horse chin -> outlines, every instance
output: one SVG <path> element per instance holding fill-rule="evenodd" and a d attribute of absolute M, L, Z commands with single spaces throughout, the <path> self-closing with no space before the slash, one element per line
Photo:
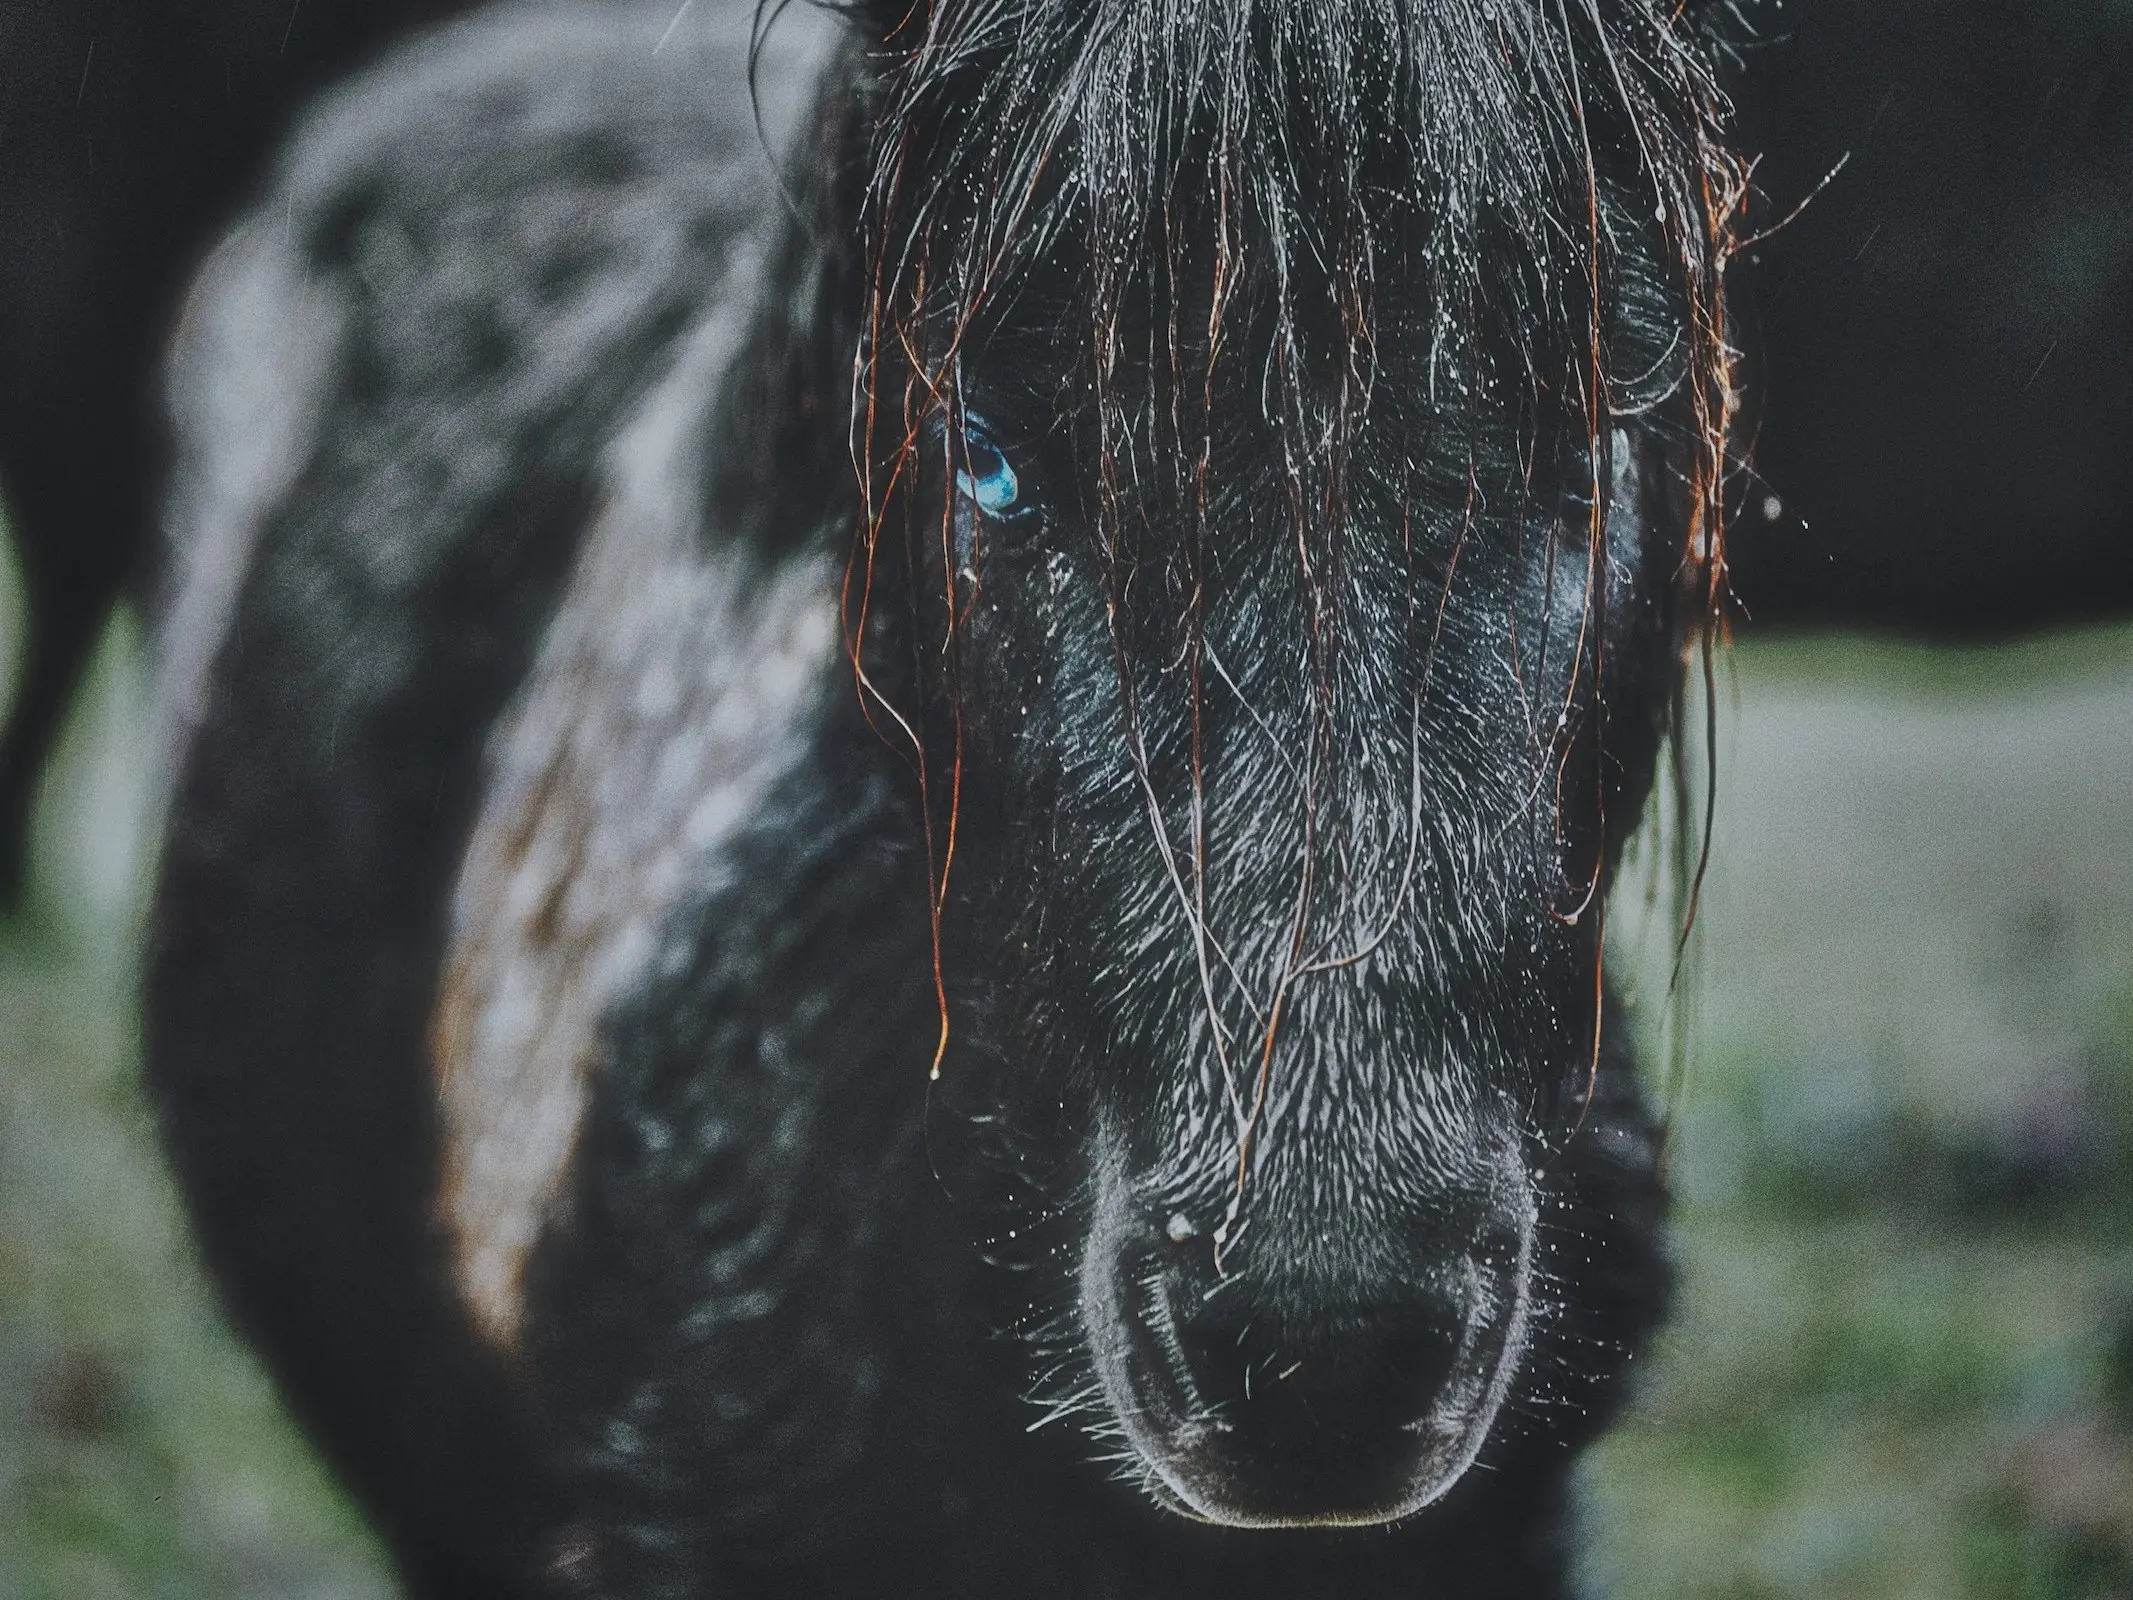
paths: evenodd
<path fill-rule="evenodd" d="M 1233 1497 L 1223 1483 L 1199 1482 L 1143 1458 L 1147 1470 L 1143 1486 L 1154 1503 L 1177 1516 L 1207 1525 L 1260 1531 L 1375 1527 L 1396 1524 L 1419 1513 L 1451 1491 L 1477 1454 L 1488 1427 L 1486 1420 L 1472 1432 L 1472 1445 L 1461 1450 L 1462 1459 L 1447 1472 L 1421 1475 L 1408 1491 L 1389 1503 L 1308 1510 L 1257 1504 Z"/>

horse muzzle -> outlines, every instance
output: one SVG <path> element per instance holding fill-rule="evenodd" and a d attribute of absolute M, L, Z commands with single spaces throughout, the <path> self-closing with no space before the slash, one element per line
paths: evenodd
<path fill-rule="evenodd" d="M 1466 1221 L 1414 1232 L 1417 1243 L 1395 1271 L 1363 1272 L 1321 1259 L 1287 1262 L 1265 1234 L 1231 1263 L 1216 1263 L 1209 1242 L 1093 1229 L 1082 1272 L 1082 1320 L 1105 1397 L 1144 1468 L 1147 1487 L 1159 1503 L 1198 1520 L 1238 1527 L 1354 1526 L 1397 1522 L 1442 1497 L 1475 1461 L 1523 1359 L 1528 1324 L 1535 1207 L 1522 1173 L 1510 1189 L 1458 1208 Z"/>

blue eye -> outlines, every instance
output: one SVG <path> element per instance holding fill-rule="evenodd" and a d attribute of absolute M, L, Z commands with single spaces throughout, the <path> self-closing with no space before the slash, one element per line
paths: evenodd
<path fill-rule="evenodd" d="M 957 489 L 986 515 L 998 517 L 1014 514 L 1020 498 L 1018 478 L 1004 452 L 992 442 L 979 418 L 965 417 L 963 464 L 956 473 Z"/>

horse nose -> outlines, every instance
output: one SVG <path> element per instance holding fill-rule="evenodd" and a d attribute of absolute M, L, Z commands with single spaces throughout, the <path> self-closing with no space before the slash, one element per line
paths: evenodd
<path fill-rule="evenodd" d="M 1209 1422 L 1205 1448 L 1233 1498 L 1281 1520 L 1312 1521 L 1359 1516 L 1402 1499 L 1432 1441 L 1433 1424 L 1469 1343 L 1467 1313 L 1447 1296 L 1413 1289 L 1388 1302 L 1314 1315 L 1305 1323 L 1281 1313 L 1234 1279 L 1177 1321 L 1176 1362 L 1166 1379 L 1180 1390 L 1177 1401 Z"/>
<path fill-rule="evenodd" d="M 1459 1218 L 1440 1208 L 1425 1224 L 1335 1252 L 1288 1248 L 1271 1229 L 1256 1237 L 1253 1258 L 1216 1263 L 1198 1242 L 1114 1238 L 1084 1267 L 1085 1327 L 1112 1413 L 1146 1469 L 1145 1483 L 1155 1498 L 1188 1515 L 1233 1526 L 1362 1525 L 1400 1520 L 1442 1496 L 1474 1464 L 1523 1360 L 1530 1300 L 1532 1205 L 1476 1205 Z"/>
<path fill-rule="evenodd" d="M 1444 1495 L 1474 1463 L 1525 1360 L 1531 1299 L 1535 1209 L 1527 1191 L 1507 1185 L 1509 1195 L 1481 1194 L 1457 1211 L 1443 1203 L 1403 1227 L 1318 1231 L 1306 1242 L 1269 1226 L 1225 1263 L 1213 1259 L 1201 1239 L 1137 1228 L 1093 1233 L 1081 1273 L 1083 1329 L 1110 1414 L 1146 1471 L 1141 1481 L 1156 1500 L 1188 1516 L 1231 1526 L 1282 1527 L 1380 1524 L 1403 1519 Z"/>

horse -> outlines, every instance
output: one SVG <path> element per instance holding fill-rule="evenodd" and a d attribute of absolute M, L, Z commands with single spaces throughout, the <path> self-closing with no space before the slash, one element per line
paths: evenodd
<path fill-rule="evenodd" d="M 396 35 L 466 8 L 466 0 L 309 0 L 301 6 L 246 0 L 184 5 L 8 0 L 0 4 L 0 331 L 0 484 L 9 508 L 25 605 L 22 661 L 0 745 L 0 905 L 14 902 L 23 888 L 30 809 L 42 763 L 106 616 L 151 547 L 164 462 L 156 380 L 170 320 L 200 253 L 229 220 L 296 105 Z"/>
<path fill-rule="evenodd" d="M 836 11 L 510 5 L 438 33 L 321 102 L 192 291 L 172 361 L 174 600 L 162 665 L 168 803 L 143 1000 L 147 1073 L 204 1254 L 240 1324 L 420 1595 L 1567 1595 L 1575 1553 L 1572 1465 L 1617 1408 L 1668 1295 L 1655 1125 L 1603 959 L 1606 892 L 1661 773 L 1681 679 L 1720 602 L 1731 385 L 1722 280 L 1739 193 L 1701 11 L 1656 1 L 877 0 Z"/>

